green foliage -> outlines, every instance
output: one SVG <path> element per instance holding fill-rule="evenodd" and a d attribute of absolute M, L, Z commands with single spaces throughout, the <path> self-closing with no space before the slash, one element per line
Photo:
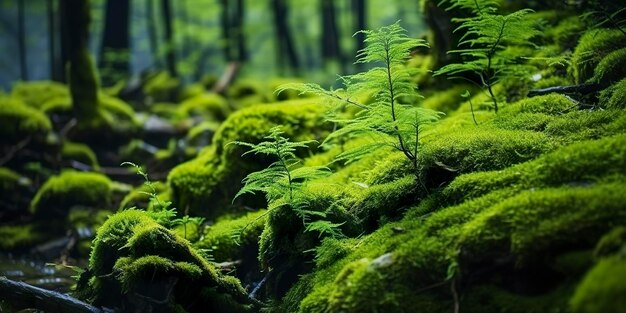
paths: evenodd
<path fill-rule="evenodd" d="M 136 170 L 136 173 L 144 178 L 144 184 L 149 191 L 145 191 L 137 190 L 138 193 L 147 195 L 152 205 L 148 213 L 155 221 L 164 226 L 169 228 L 173 228 L 180 225 L 182 228 L 183 237 L 187 239 L 187 228 L 190 223 L 196 229 L 204 222 L 204 218 L 198 217 L 189 217 L 188 214 L 176 219 L 178 213 L 176 208 L 171 207 L 172 201 L 161 201 L 157 193 L 156 185 L 149 178 L 147 173 L 138 165 L 131 162 L 123 162 L 121 166 L 130 166 Z"/>
<path fill-rule="evenodd" d="M 62 159 L 66 160 L 70 160 L 77 161 L 89 166 L 94 170 L 99 170 L 99 166 L 97 158 L 95 153 L 91 149 L 88 145 L 80 143 L 70 142 L 67 141 L 63 143 L 61 151 L 61 155 Z"/>
<path fill-rule="evenodd" d="M 278 209 L 282 206 L 290 206 L 302 219 L 307 231 L 315 231 L 322 235 L 341 236 L 337 228 L 342 224 L 334 224 L 324 220 L 310 222 L 311 214 L 324 218 L 326 213 L 308 210 L 306 202 L 302 202 L 303 198 L 304 186 L 310 181 L 328 175 L 330 171 L 328 168 L 320 166 L 299 166 L 301 162 L 296 158 L 295 151 L 300 148 L 305 148 L 316 141 L 312 140 L 297 142 L 292 142 L 281 136 L 284 134 L 279 127 L 275 127 L 270 130 L 270 134 L 264 138 L 268 139 L 258 144 L 251 144 L 234 140 L 233 144 L 249 147 L 249 151 L 243 154 L 264 154 L 278 159 L 261 171 L 254 172 L 245 177 L 243 181 L 244 185 L 236 195 L 235 199 L 243 194 L 261 192 L 265 194 L 270 209 Z"/>
<path fill-rule="evenodd" d="M 374 138 L 372 142 L 346 151 L 337 156 L 337 160 L 352 162 L 383 146 L 390 146 L 400 151 L 412 162 L 415 174 L 419 180 L 418 165 L 419 141 L 422 133 L 427 125 L 438 120 L 440 113 L 414 105 L 421 98 L 411 78 L 416 74 L 416 69 L 404 66 L 413 48 L 427 46 L 425 41 L 406 37 L 406 31 L 397 23 L 378 30 L 369 30 L 361 31 L 365 36 L 366 48 L 358 53 L 356 63 L 367 63 L 382 64 L 362 73 L 340 77 L 346 89 L 326 90 L 315 84 L 287 84 L 276 89 L 279 93 L 288 89 L 295 89 L 303 93 L 309 93 L 329 99 L 332 111 L 337 112 L 347 104 L 362 109 L 351 119 L 333 118 L 341 127 L 326 138 L 324 144 L 340 141 L 344 138 L 360 136 Z M 361 94 L 372 94 L 372 102 L 368 104 L 359 103 L 355 97 Z"/>
<path fill-rule="evenodd" d="M 593 29 L 587 31 L 580 39 L 572 55 L 571 62 L 572 66 L 568 68 L 568 72 L 573 78 L 575 83 L 579 84 L 587 82 L 593 77 L 595 68 L 605 56 L 618 49 L 626 47 L 626 42 L 622 33 L 617 30 L 603 29 Z"/>
<path fill-rule="evenodd" d="M 607 108 L 612 109 L 624 109 L 626 106 L 626 78 L 604 90 L 600 94 L 600 105 Z"/>
<path fill-rule="evenodd" d="M 507 48 L 515 45 L 520 46 L 527 45 L 530 39 L 539 34 L 535 20 L 528 17 L 532 10 L 526 9 L 520 10 L 507 15 L 500 15 L 496 14 L 498 2 L 490 1 L 450 0 L 442 3 L 449 3 L 448 9 L 460 8 L 471 12 L 474 16 L 466 18 L 457 18 L 452 20 L 461 23 L 454 31 L 463 31 L 459 44 L 460 49 L 447 52 L 450 53 L 459 54 L 464 62 L 449 64 L 436 71 L 435 75 L 447 74 L 450 78 L 467 73 L 474 73 L 480 80 L 480 86 L 487 89 L 496 112 L 498 111 L 498 100 L 492 87 L 505 78 L 519 76 L 527 72 L 518 59 L 519 55 L 506 53 Z"/>

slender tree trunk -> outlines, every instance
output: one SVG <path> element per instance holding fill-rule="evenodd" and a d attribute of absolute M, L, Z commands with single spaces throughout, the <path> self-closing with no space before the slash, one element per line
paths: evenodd
<path fill-rule="evenodd" d="M 74 113 L 78 121 L 79 125 L 85 122 L 89 123 L 97 116 L 98 100 L 97 94 L 98 88 L 98 84 L 92 59 L 87 48 L 88 42 L 90 17 L 90 6 L 88 0 L 61 0 L 62 22 L 62 27 L 65 47 L 64 48 L 68 58 L 67 72 Z"/>
<path fill-rule="evenodd" d="M 26 41 L 25 18 L 25 11 L 24 0 L 18 0 L 18 12 L 17 16 L 18 24 L 18 42 L 20 58 L 20 70 L 21 80 L 26 81 L 28 80 L 27 60 L 26 49 Z"/>
<path fill-rule="evenodd" d="M 170 0 L 161 0 L 162 12 L 164 26 L 165 32 L 166 54 L 166 63 L 167 69 L 169 73 L 173 78 L 178 76 L 176 64 L 176 60 L 174 42 L 174 31 L 173 26 L 171 4 Z"/>
<path fill-rule="evenodd" d="M 321 50 L 322 60 L 326 62 L 334 60 L 342 62 L 341 51 L 339 40 L 340 36 L 336 20 L 336 10 L 332 0 L 321 0 L 322 31 L 321 42 L 322 52 Z"/>
<path fill-rule="evenodd" d="M 190 21 L 188 8 L 188 0 L 179 0 L 180 4 L 180 14 L 182 23 L 182 28 L 183 28 L 182 32 L 183 36 L 182 47 L 182 57 L 183 59 L 187 58 L 191 55 L 192 51 L 191 44 L 191 38 L 189 34 L 189 29 Z"/>
<path fill-rule="evenodd" d="M 154 9 L 153 0 L 146 0 L 145 4 L 146 16 L 146 27 L 149 39 L 149 44 L 150 50 L 152 57 L 152 62 L 153 66 L 159 67 L 161 63 L 160 60 L 158 50 L 158 39 L 154 15 Z"/>
<path fill-rule="evenodd" d="M 99 63 L 101 70 L 102 83 L 106 86 L 114 84 L 118 79 L 129 76 L 129 24 L 130 1 L 108 0 L 106 4 L 104 32 L 102 40 Z"/>
<path fill-rule="evenodd" d="M 364 30 L 367 28 L 366 23 L 366 0 L 352 0 L 352 10 L 354 13 L 354 32 L 356 33 L 354 37 L 355 41 L 355 51 L 354 55 L 357 55 L 357 53 L 365 48 L 365 34 L 358 31 Z M 359 70 L 363 69 L 364 64 L 358 62 L 357 66 Z"/>
<path fill-rule="evenodd" d="M 58 73 L 60 73 L 60 81 L 68 84 L 67 70 L 67 66 L 69 62 L 70 56 L 69 50 L 70 50 L 69 28 L 68 26 L 67 15 L 68 5 L 67 0 L 59 0 L 59 9 L 58 7 L 60 38 L 60 55 L 59 60 Z"/>
<path fill-rule="evenodd" d="M 222 47 L 224 58 L 227 62 L 233 61 L 234 58 L 231 52 L 231 32 L 230 34 L 231 29 L 230 14 L 229 0 L 220 0 L 221 8 L 222 6 L 222 11 L 220 17 L 220 23 L 222 34 Z"/>
<path fill-rule="evenodd" d="M 55 35 L 56 30 L 55 23 L 54 0 L 47 0 L 46 5 L 48 24 L 48 44 L 50 79 L 57 81 L 61 80 L 61 76 L 58 71 L 57 67 L 57 63 Z"/>
<path fill-rule="evenodd" d="M 285 0 L 272 0 L 272 4 L 274 16 L 274 25 L 276 37 L 277 49 L 277 61 L 279 65 L 284 65 L 286 60 L 293 71 L 297 74 L 300 66 L 298 57 L 288 24 L 287 20 L 288 10 Z"/>
<path fill-rule="evenodd" d="M 248 58 L 248 54 L 245 43 L 245 31 L 244 27 L 245 11 L 245 0 L 237 0 L 236 5 L 237 3 L 236 13 L 234 21 L 234 27 L 236 30 L 237 52 L 237 58 L 239 62 L 245 62 Z"/>

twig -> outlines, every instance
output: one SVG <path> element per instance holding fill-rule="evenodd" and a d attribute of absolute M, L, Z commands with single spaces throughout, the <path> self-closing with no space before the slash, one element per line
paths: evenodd
<path fill-rule="evenodd" d="M 30 136 L 19 142 L 8 151 L 6 153 L 4 157 L 0 159 L 0 166 L 3 165 L 12 159 L 18 151 L 19 151 L 29 144 L 31 140 Z"/>

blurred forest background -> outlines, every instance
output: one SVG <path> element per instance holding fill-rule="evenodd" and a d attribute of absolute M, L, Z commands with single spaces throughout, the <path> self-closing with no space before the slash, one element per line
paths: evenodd
<path fill-rule="evenodd" d="M 411 37 L 424 37 L 426 30 L 418 1 L 394 0 L 128 0 L 93 0 L 90 7 L 92 19 L 89 32 L 89 49 L 98 68 L 102 87 L 108 87 L 164 70 L 184 84 L 203 80 L 216 80 L 231 64 L 238 64 L 238 77 L 263 78 L 270 76 L 299 77 L 324 84 L 332 83 L 334 74 L 350 74 L 357 70 L 353 62 L 354 53 L 363 47 L 361 35 L 352 36 L 359 30 L 376 28 L 401 20 Z M 72 3 L 65 0 L 0 0 L 0 46 L 4 47 L 0 59 L 0 89 L 9 90 L 14 81 L 47 80 L 67 82 L 63 65 L 67 59 L 67 31 L 61 7 Z"/>

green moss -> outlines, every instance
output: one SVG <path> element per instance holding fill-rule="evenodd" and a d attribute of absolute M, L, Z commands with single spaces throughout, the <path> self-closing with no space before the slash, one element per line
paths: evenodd
<path fill-rule="evenodd" d="M 442 165 L 453 169 L 459 173 L 464 173 L 494 169 L 501 169 L 533 158 L 553 148 L 547 137 L 539 132 L 502 130 L 486 127 L 481 127 L 469 132 L 463 129 L 449 132 L 442 130 L 440 135 L 436 128 L 426 142 L 422 144 L 420 163 L 424 168 L 434 168 Z"/>
<path fill-rule="evenodd" d="M 594 252 L 594 256 L 597 258 L 605 257 L 622 251 L 626 251 L 624 247 L 626 247 L 626 227 L 622 226 L 617 226 L 609 232 L 603 236 L 596 246 Z"/>
<path fill-rule="evenodd" d="M 590 82 L 599 83 L 617 82 L 626 77 L 626 48 L 622 48 L 608 54 L 603 58 L 601 60 L 595 68 L 593 77 L 589 79 Z"/>
<path fill-rule="evenodd" d="M 77 288 L 79 295 L 98 305 L 113 307 L 139 308 L 143 304 L 135 302 L 144 298 L 136 295 L 162 300 L 163 304 L 187 312 L 247 312 L 251 308 L 246 294 L 238 280 L 222 275 L 197 252 L 188 241 L 159 225 L 144 211 L 134 210 L 126 210 L 111 216 L 98 231 L 90 258 L 89 269 L 82 275 Z"/>
<path fill-rule="evenodd" d="M 469 223 L 464 226 L 459 244 L 464 252 L 464 258 L 471 259 L 493 258 L 495 254 L 510 253 L 518 257 L 518 262 L 535 260 L 550 257 L 550 250 L 553 254 L 568 248 L 573 244 L 579 247 L 593 247 L 607 225 L 626 225 L 626 213 L 622 209 L 626 196 L 620 192 L 626 185 L 618 183 L 588 187 L 572 187 L 549 189 L 535 191 L 531 190 L 522 192 L 482 211 Z"/>
<path fill-rule="evenodd" d="M 561 21 L 555 27 L 551 27 L 546 30 L 546 37 L 553 39 L 555 43 L 559 46 L 562 51 L 569 50 L 573 50 L 577 43 L 579 38 L 585 29 L 585 25 L 581 20 L 579 16 L 571 16 L 560 20 Z"/>
<path fill-rule="evenodd" d="M 0 134 L 2 134 L 2 138 L 0 142 L 13 143 L 31 136 L 42 136 L 47 134 L 51 131 L 52 127 L 51 123 L 47 116 L 39 111 L 28 106 L 19 100 L 5 97 L 0 97 Z"/>
<path fill-rule="evenodd" d="M 106 207 L 111 202 L 112 185 L 111 181 L 105 176 L 101 174 L 70 171 L 64 171 L 60 175 L 51 177 L 40 188 L 31 202 L 30 207 L 31 212 L 39 216 L 52 217 L 65 216 L 72 206 Z"/>
<path fill-rule="evenodd" d="M 600 260 L 596 266 L 588 272 L 577 288 L 570 302 L 572 312 L 579 313 L 613 313 L 624 312 L 626 309 L 626 297 L 623 296 L 626 294 L 626 284 L 623 278 L 626 277 L 626 261 L 623 256 L 617 255 Z"/>
<path fill-rule="evenodd" d="M 37 229 L 35 225 L 31 224 L 25 225 L 6 225 L 0 226 L 0 248 L 4 251 L 31 247 L 36 244 L 40 243 L 47 238 L 45 233 L 43 233 Z"/>
<path fill-rule="evenodd" d="M 566 146 L 541 156 L 534 160 L 499 171 L 479 172 L 459 176 L 443 191 L 449 201 L 455 202 L 459 199 L 468 199 L 485 194 L 493 190 L 511 187 L 519 190 L 536 187 L 557 186 L 565 184 L 586 184 L 594 181 L 601 177 L 621 173 L 621 169 L 626 168 L 626 135 L 621 135 L 597 140 L 584 141 Z"/>
<path fill-rule="evenodd" d="M 11 95 L 14 97 L 22 99 L 25 103 L 34 108 L 41 109 L 54 103 L 64 102 L 71 106 L 70 95 L 67 86 L 57 82 L 49 81 L 33 81 L 31 82 L 18 82 L 14 84 Z"/>
<path fill-rule="evenodd" d="M 232 197 L 239 189 L 241 180 L 248 173 L 261 168 L 269 161 L 252 157 L 242 158 L 243 150 L 228 144 L 235 140 L 253 143 L 259 143 L 272 126 L 281 125 L 287 136 L 296 141 L 307 139 L 321 139 L 327 132 L 323 126 L 323 107 L 316 104 L 314 100 L 306 99 L 251 107 L 240 110 L 230 115 L 217 131 L 213 138 L 213 143 L 203 151 L 195 159 L 177 166 L 169 173 L 168 182 L 172 190 L 174 203 L 179 207 L 188 208 L 195 214 L 210 216 L 215 216 L 218 212 L 215 208 L 228 206 L 232 202 Z M 212 203 L 213 207 L 207 207 L 206 203 Z"/>
<path fill-rule="evenodd" d="M 17 173 L 10 169 L 5 167 L 0 167 L 0 192 L 9 192 L 13 190 L 20 184 L 21 176 Z"/>
<path fill-rule="evenodd" d="M 552 121 L 546 125 L 545 132 L 548 136 L 557 137 L 560 141 L 568 143 L 571 142 L 591 139 L 595 139 L 623 132 L 618 130 L 614 130 L 607 126 L 625 114 L 622 110 L 599 110 L 595 111 L 574 111 L 567 114 L 558 119 Z"/>
<path fill-rule="evenodd" d="M 239 260 L 243 260 L 250 250 L 254 251 L 258 251 L 258 245 L 259 237 L 265 225 L 265 220 L 266 210 L 255 211 L 238 218 L 219 221 L 213 225 L 210 226 L 204 234 L 202 240 L 196 244 L 197 247 L 211 250 L 211 254 L 216 262 L 221 262 Z M 256 254 L 253 259 L 256 261 Z"/>
<path fill-rule="evenodd" d="M 178 110 L 179 113 L 184 116 L 197 116 L 202 117 L 205 119 L 220 121 L 224 120 L 230 112 L 226 99 L 216 94 L 205 93 L 188 99 L 184 101 L 179 105 Z"/>
<path fill-rule="evenodd" d="M 99 165 L 95 154 L 90 147 L 85 144 L 80 143 L 68 142 L 66 140 L 63 144 L 61 151 L 61 155 L 62 159 L 66 160 L 70 160 L 77 161 L 90 166 L 93 170 L 99 170 Z"/>
<path fill-rule="evenodd" d="M 162 71 L 153 76 L 148 79 L 146 83 L 143 87 L 143 92 L 148 98 L 150 102 L 155 102 L 172 101 L 175 97 L 175 95 L 180 84 L 179 80 L 170 76 L 166 71 Z"/>
<path fill-rule="evenodd" d="M 622 79 L 622 80 L 608 88 L 604 90 L 600 93 L 600 106 L 611 109 L 621 109 L 626 108 L 626 79 Z"/>
<path fill-rule="evenodd" d="M 572 65 L 569 69 L 569 73 L 574 78 L 574 82 L 579 84 L 587 82 L 594 74 L 594 70 L 600 61 L 606 56 L 612 52 L 626 46 L 623 35 L 619 30 L 599 29 L 593 29 L 588 31 L 580 38 L 579 42 L 572 55 L 571 62 Z"/>
<path fill-rule="evenodd" d="M 556 115 L 564 113 L 571 109 L 574 104 L 574 102 L 564 95 L 553 93 L 552 94 L 544 95 L 525 99 L 506 106 L 501 113 L 513 115 L 521 113 L 543 113 L 551 115 Z"/>
<path fill-rule="evenodd" d="M 150 198 L 151 188 L 144 184 L 143 184 L 135 188 L 134 188 L 128 193 L 125 196 L 121 201 L 118 209 L 123 210 L 128 209 L 132 207 L 142 208 L 146 208 L 149 206 Z M 167 187 L 164 183 L 160 182 L 153 182 L 153 187 L 157 193 L 161 193 L 166 191 Z"/>
<path fill-rule="evenodd" d="M 474 88 L 470 86 L 464 85 L 456 85 L 442 91 L 437 91 L 432 94 L 427 96 L 421 105 L 425 108 L 446 113 L 447 114 L 452 112 L 456 110 L 461 103 L 461 102 L 465 102 L 461 96 L 466 90 L 474 90 Z"/>

